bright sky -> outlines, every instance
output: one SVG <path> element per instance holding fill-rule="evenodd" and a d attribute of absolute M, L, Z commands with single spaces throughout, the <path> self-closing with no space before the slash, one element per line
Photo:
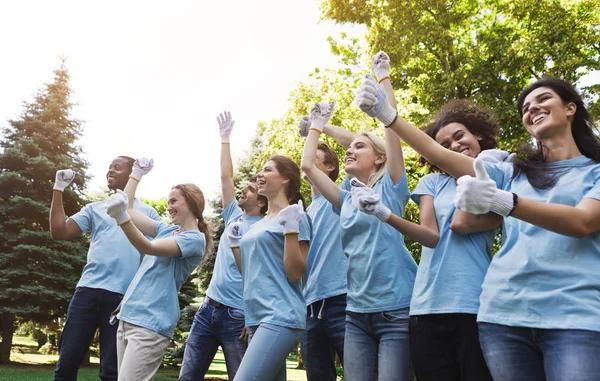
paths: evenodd
<path fill-rule="evenodd" d="M 22 101 L 31 101 L 37 89 L 50 80 L 64 55 L 71 77 L 72 101 L 78 103 L 72 115 L 85 121 L 81 145 L 90 164 L 88 174 L 95 176 L 87 188 L 93 192 L 105 184 L 105 174 L 111 160 L 118 155 L 154 157 L 156 167 L 141 183 L 138 196 L 152 198 L 165 197 L 171 186 L 183 182 L 195 182 L 209 199 L 220 192 L 219 167 L 220 143 L 216 118 L 222 110 L 231 110 L 235 123 L 231 144 L 235 158 L 242 157 L 259 122 L 282 116 L 286 109 L 289 93 L 316 67 L 332 67 L 337 60 L 329 51 L 327 36 L 337 37 L 343 30 L 358 37 L 364 34 L 366 28 L 336 25 L 330 22 L 319 22 L 318 0 L 283 1 L 279 0 L 157 1 L 24 1 L 0 2 L 0 48 L 3 58 L 0 64 L 0 126 L 5 127 L 8 119 L 17 118 L 23 109 Z"/>

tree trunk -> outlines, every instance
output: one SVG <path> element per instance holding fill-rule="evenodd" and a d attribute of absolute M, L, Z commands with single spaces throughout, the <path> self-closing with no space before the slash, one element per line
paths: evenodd
<path fill-rule="evenodd" d="M 0 315 L 0 331 L 2 339 L 0 343 L 0 364 L 10 364 L 10 354 L 11 350 L 14 331 L 14 326 L 15 318 L 14 314 L 4 313 Z"/>

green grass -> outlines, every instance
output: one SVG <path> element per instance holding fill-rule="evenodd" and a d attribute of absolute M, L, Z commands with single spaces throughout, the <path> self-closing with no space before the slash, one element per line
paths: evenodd
<path fill-rule="evenodd" d="M 12 364 L 0 366 L 0 380 L 15 381 L 44 381 L 51 380 L 54 369 L 54 365 L 58 359 L 58 355 L 42 355 L 37 350 L 37 344 L 32 338 L 21 336 L 15 336 L 13 340 L 13 349 L 11 355 Z M 206 376 L 208 379 L 223 380 L 227 380 L 227 373 L 223 353 L 219 351 L 212 363 Z M 98 381 L 98 358 L 91 357 L 91 366 L 79 368 L 78 381 Z M 295 369 L 297 365 L 297 361 L 294 357 L 290 356 L 287 361 L 287 380 L 292 381 L 306 381 L 305 371 Z M 177 380 L 179 369 L 160 369 L 154 381 L 170 381 Z"/>

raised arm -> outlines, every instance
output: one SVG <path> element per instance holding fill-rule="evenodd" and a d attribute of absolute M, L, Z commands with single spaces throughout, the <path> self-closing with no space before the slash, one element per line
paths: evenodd
<path fill-rule="evenodd" d="M 134 163 L 131 175 L 126 185 L 124 192 L 128 200 L 128 213 L 136 227 L 146 236 L 155 237 L 156 235 L 156 224 L 157 222 L 144 214 L 134 209 L 134 201 L 137 187 L 143 176 L 150 172 L 153 167 L 153 159 L 142 158 L 138 158 Z"/>
<path fill-rule="evenodd" d="M 177 257 L 182 255 L 179 246 L 173 237 L 156 239 L 151 241 L 147 239 L 131 220 L 133 219 L 128 212 L 128 205 L 129 203 L 127 195 L 123 191 L 117 190 L 117 193 L 111 196 L 106 202 L 107 213 L 114 218 L 125 234 L 132 245 L 142 254 L 166 257 Z M 154 221 L 148 218 L 152 223 Z"/>
<path fill-rule="evenodd" d="M 400 117 L 395 109 L 380 95 L 385 93 L 382 87 L 378 84 L 369 76 L 367 76 L 357 91 L 357 104 L 361 110 L 370 116 L 376 118 L 386 126 L 386 130 L 392 130 L 405 142 L 428 161 L 456 178 L 467 174 L 472 175 L 474 174 L 472 166 L 473 159 L 467 156 L 444 148 L 424 132 L 417 128 Z"/>
<path fill-rule="evenodd" d="M 340 190 L 335 183 L 327 175 L 317 168 L 315 162 L 320 134 L 324 126 L 331 116 L 333 112 L 334 104 L 328 104 L 324 102 L 322 103 L 317 103 L 311 112 L 311 120 L 312 124 L 305 143 L 301 161 L 301 169 L 311 182 L 332 205 L 339 209 L 340 207 Z"/>
<path fill-rule="evenodd" d="M 287 278 L 290 283 L 295 283 L 301 280 L 306 270 L 306 265 L 308 253 L 308 243 L 299 241 L 300 225 L 305 217 L 305 213 L 301 199 L 298 204 L 286 206 L 278 215 L 278 222 L 282 225 L 284 232 L 284 252 L 283 263 Z"/>
<path fill-rule="evenodd" d="M 400 140 L 394 132 L 385 128 L 386 153 L 387 159 L 386 163 L 388 172 L 394 184 L 403 176 L 405 170 L 402 148 Z M 377 77 L 379 82 L 384 89 L 388 104 L 392 107 L 394 111 L 397 110 L 397 106 L 394 93 L 389 76 L 389 68 L 390 60 L 388 55 L 384 52 L 380 52 L 372 57 L 372 71 Z"/>
<path fill-rule="evenodd" d="M 355 137 L 354 133 L 350 131 L 340 127 L 329 124 L 325 124 L 322 132 L 334 139 L 337 143 L 341 145 L 345 148 L 348 148 L 351 144 Z M 301 136 L 306 138 L 308 136 L 311 126 L 310 116 L 304 116 L 300 121 L 298 127 L 299 133 Z"/>
<path fill-rule="evenodd" d="M 64 190 L 73 180 L 75 176 L 75 172 L 70 169 L 65 170 L 59 170 L 56 172 L 55 183 L 53 190 L 49 221 L 50 232 L 53 239 L 62 240 L 69 240 L 78 237 L 82 234 L 82 230 L 74 220 L 66 218 L 63 202 L 63 194 Z"/>
<path fill-rule="evenodd" d="M 224 208 L 235 198 L 235 191 L 233 177 L 233 166 L 230 148 L 230 137 L 234 122 L 229 111 L 222 112 L 217 119 L 221 141 L 220 169 L 221 177 L 222 203 L 222 207 Z"/>

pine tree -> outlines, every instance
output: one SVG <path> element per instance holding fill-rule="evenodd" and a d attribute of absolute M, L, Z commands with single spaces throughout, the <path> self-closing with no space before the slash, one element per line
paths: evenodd
<path fill-rule="evenodd" d="M 63 60 L 59 69 L 55 70 L 53 82 L 42 87 L 35 96 L 33 102 L 24 102 L 24 110 L 18 119 L 9 121 L 9 126 L 3 129 L 0 157 L 0 332 L 2 340 L 0 344 L 0 364 L 9 362 L 14 326 L 17 321 L 49 322 L 65 316 L 67 306 L 86 260 L 87 243 L 84 238 L 71 241 L 54 241 L 50 236 L 48 218 L 56 169 L 73 168 L 77 173 L 75 181 L 64 193 L 65 213 L 72 216 L 83 204 L 81 195 L 88 179 L 85 174 L 87 163 L 81 156 L 83 150 L 75 144 L 81 133 L 82 122 L 69 115 L 73 105 L 70 101 L 69 75 Z"/>

